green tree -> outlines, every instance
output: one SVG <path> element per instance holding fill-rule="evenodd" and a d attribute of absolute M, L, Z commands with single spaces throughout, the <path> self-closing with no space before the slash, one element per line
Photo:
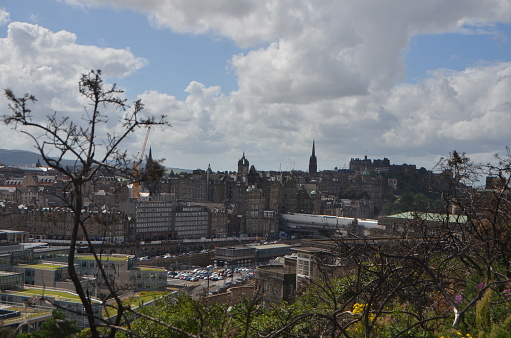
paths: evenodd
<path fill-rule="evenodd" d="M 232 320 L 228 304 L 218 303 L 206 304 L 202 298 L 194 298 L 189 295 L 181 294 L 176 297 L 171 295 L 156 301 L 150 306 L 143 307 L 139 313 L 141 316 L 133 322 L 132 327 L 131 333 L 125 333 L 119 333 L 118 336 L 124 336 L 129 337 L 132 333 L 141 336 L 162 337 L 173 337 L 177 338 L 186 337 L 207 337 L 218 338 L 229 337 L 240 330 Z"/>
<path fill-rule="evenodd" d="M 350 186 L 345 189 L 341 192 L 340 198 L 349 199 L 353 199 L 357 200 L 366 198 L 370 198 L 367 192 L 364 192 L 359 190 L 355 187 L 354 186 Z"/>

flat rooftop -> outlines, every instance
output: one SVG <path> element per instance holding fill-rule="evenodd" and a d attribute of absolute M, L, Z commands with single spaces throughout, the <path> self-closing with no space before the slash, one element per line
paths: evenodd
<path fill-rule="evenodd" d="M 165 268 L 157 267 L 143 266 L 139 266 L 135 268 L 141 271 L 149 271 L 162 272 L 166 272 L 166 270 Z"/>
<path fill-rule="evenodd" d="M 403 213 L 395 214 L 382 217 L 383 218 L 390 218 L 411 220 L 418 219 L 426 221 L 446 222 L 453 223 L 467 223 L 467 217 L 463 215 L 459 215 L 449 214 L 450 215 L 434 213 L 414 212 L 405 212 Z"/>
<path fill-rule="evenodd" d="M 270 244 L 254 245 L 249 245 L 252 246 L 257 250 L 274 249 L 284 249 L 291 248 L 291 245 L 278 243 L 274 243 L 276 244 Z"/>
<path fill-rule="evenodd" d="M 134 256 L 130 255 L 98 255 L 98 258 L 102 261 L 125 261 Z M 79 255 L 75 256 L 77 260 L 95 260 L 94 256 L 92 255 Z"/>
<path fill-rule="evenodd" d="M 16 275 L 20 274 L 20 272 L 14 272 L 4 271 L 0 271 L 0 276 Z"/>
<path fill-rule="evenodd" d="M 59 263 L 39 263 L 37 264 L 33 264 L 19 265 L 19 266 L 27 269 L 46 270 L 54 271 L 60 268 L 67 268 L 67 264 Z"/>
<path fill-rule="evenodd" d="M 82 303 L 78 295 L 72 292 L 60 291 L 53 290 L 48 288 L 43 289 L 31 288 L 27 288 L 22 290 L 12 290 L 4 291 L 4 293 L 20 296 L 24 296 L 28 297 L 39 296 L 52 297 L 60 301 L 66 301 L 74 303 Z M 98 300 L 92 298 L 92 302 L 97 303 L 102 303 Z"/>
<path fill-rule="evenodd" d="M 321 248 L 313 247 L 295 247 L 291 249 L 295 252 L 315 253 L 323 252 L 327 252 L 327 250 Z"/>

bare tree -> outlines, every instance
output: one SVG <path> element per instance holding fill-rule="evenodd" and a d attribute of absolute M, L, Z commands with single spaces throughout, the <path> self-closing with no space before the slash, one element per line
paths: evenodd
<path fill-rule="evenodd" d="M 116 292 L 115 286 L 105 273 L 99 256 L 92 245 L 88 236 L 86 224 L 88 215 L 81 212 L 84 206 L 84 186 L 101 170 L 108 170 L 133 179 L 132 161 L 121 147 L 121 143 L 138 128 L 146 126 L 169 126 L 165 116 L 156 117 L 144 117 L 141 113 L 144 107 L 140 99 L 130 104 L 122 95 L 123 91 L 112 85 L 107 85 L 103 82 L 100 70 L 92 70 L 87 74 L 83 74 L 79 81 L 79 92 L 90 104 L 84 108 L 84 113 L 76 119 L 54 113 L 47 116 L 43 122 L 33 114 L 30 105 L 36 102 L 35 96 L 28 94 L 18 97 L 9 89 L 4 90 L 9 103 L 10 113 L 2 116 L 2 121 L 17 131 L 29 136 L 42 159 L 50 167 L 58 171 L 69 180 L 62 195 L 66 206 L 72 212 L 74 217 L 67 265 L 70 277 L 83 304 L 90 328 L 93 337 L 101 336 L 97 326 L 108 326 L 108 335 L 113 337 L 120 328 L 128 308 L 124 307 Z M 115 300 L 116 318 L 114 322 L 107 322 L 95 314 L 91 305 L 91 298 L 80 282 L 79 274 L 75 266 L 75 252 L 79 230 L 83 232 L 99 268 L 99 273 Z M 121 130 L 118 134 L 112 133 L 102 134 L 110 120 L 108 112 L 113 110 L 122 113 Z M 73 160 L 75 164 L 70 166 L 66 164 L 68 160 Z"/>
<path fill-rule="evenodd" d="M 422 335 L 447 334 L 454 331 L 475 332 L 480 329 L 475 319 L 483 297 L 489 294 L 495 295 L 492 302 L 495 312 L 487 320 L 488 331 L 502 329 L 507 323 L 511 276 L 511 153 L 497 158 L 498 164 L 475 164 L 462 153 L 454 152 L 438 164 L 439 173 L 433 188 L 440 190 L 445 206 L 444 213 L 410 212 L 416 217 L 400 224 L 400 231 L 389 237 L 375 240 L 332 237 L 329 243 L 332 260 L 341 259 L 347 263 L 343 268 L 340 264 L 336 268 L 339 279 L 322 278 L 321 274 L 314 276 L 306 290 L 313 307 L 309 307 L 293 316 L 288 322 L 267 336 L 275 337 L 313 321 L 316 332 L 319 336 L 343 337 L 360 336 L 370 337 L 388 335 L 395 337 L 406 337 Z M 321 257 L 315 257 L 314 270 L 320 272 L 330 270 Z M 480 181 L 490 175 L 486 189 L 480 188 Z"/>

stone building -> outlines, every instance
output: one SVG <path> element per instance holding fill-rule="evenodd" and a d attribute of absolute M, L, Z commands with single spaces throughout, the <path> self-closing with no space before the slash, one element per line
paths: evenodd
<path fill-rule="evenodd" d="M 177 239 L 197 239 L 210 237 L 211 221 L 210 213 L 209 209 L 203 206 L 195 205 L 179 205 L 174 207 L 173 222 L 175 234 Z"/>
<path fill-rule="evenodd" d="M 128 229 L 128 239 L 138 241 L 152 241 L 178 239 L 199 239 L 205 237 L 210 237 L 211 227 L 211 211 L 206 207 L 198 205 L 182 205 L 169 202 L 151 201 L 138 201 L 134 203 L 134 211 L 132 207 L 126 207 L 125 210 L 129 216 Z"/>
<path fill-rule="evenodd" d="M 257 267 L 256 274 L 256 288 L 262 295 L 264 301 L 268 303 L 279 303 L 283 301 L 292 302 L 296 288 L 296 273 L 285 273 L 283 265 L 263 265 Z"/>
<path fill-rule="evenodd" d="M 369 159 L 365 155 L 364 159 L 354 158 L 351 159 L 349 165 L 349 169 L 356 172 L 372 171 L 377 172 L 384 172 L 389 170 L 390 166 L 390 161 L 388 158 L 380 159 L 375 159 L 373 160 Z"/>
<path fill-rule="evenodd" d="M 0 227 L 12 230 L 27 231 L 33 238 L 63 240 L 69 240 L 71 237 L 71 232 L 74 222 L 74 214 L 67 209 L 59 208 L 12 207 L 13 205 L 0 207 Z M 104 240 L 108 242 L 123 242 L 125 239 L 125 229 L 124 214 L 117 212 L 84 212 L 83 215 L 90 240 Z M 78 240 L 85 240 L 85 235 L 82 229 L 78 229 Z"/>

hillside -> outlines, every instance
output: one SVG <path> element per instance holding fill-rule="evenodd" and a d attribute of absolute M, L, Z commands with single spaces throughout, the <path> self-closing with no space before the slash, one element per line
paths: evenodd
<path fill-rule="evenodd" d="M 38 153 L 24 150 L 14 150 L 0 149 L 0 163 L 7 166 L 35 166 L 35 165 L 39 159 L 44 167 L 45 164 Z M 190 173 L 193 171 L 188 169 L 172 168 L 167 168 L 167 172 L 173 171 L 174 173 L 185 172 Z M 73 165 L 74 162 L 69 160 L 65 162 L 69 165 Z"/>
<path fill-rule="evenodd" d="M 34 152 L 22 150 L 14 150 L 0 149 L 0 163 L 8 166 L 13 165 L 30 166 L 35 165 L 40 157 L 40 155 Z"/>

